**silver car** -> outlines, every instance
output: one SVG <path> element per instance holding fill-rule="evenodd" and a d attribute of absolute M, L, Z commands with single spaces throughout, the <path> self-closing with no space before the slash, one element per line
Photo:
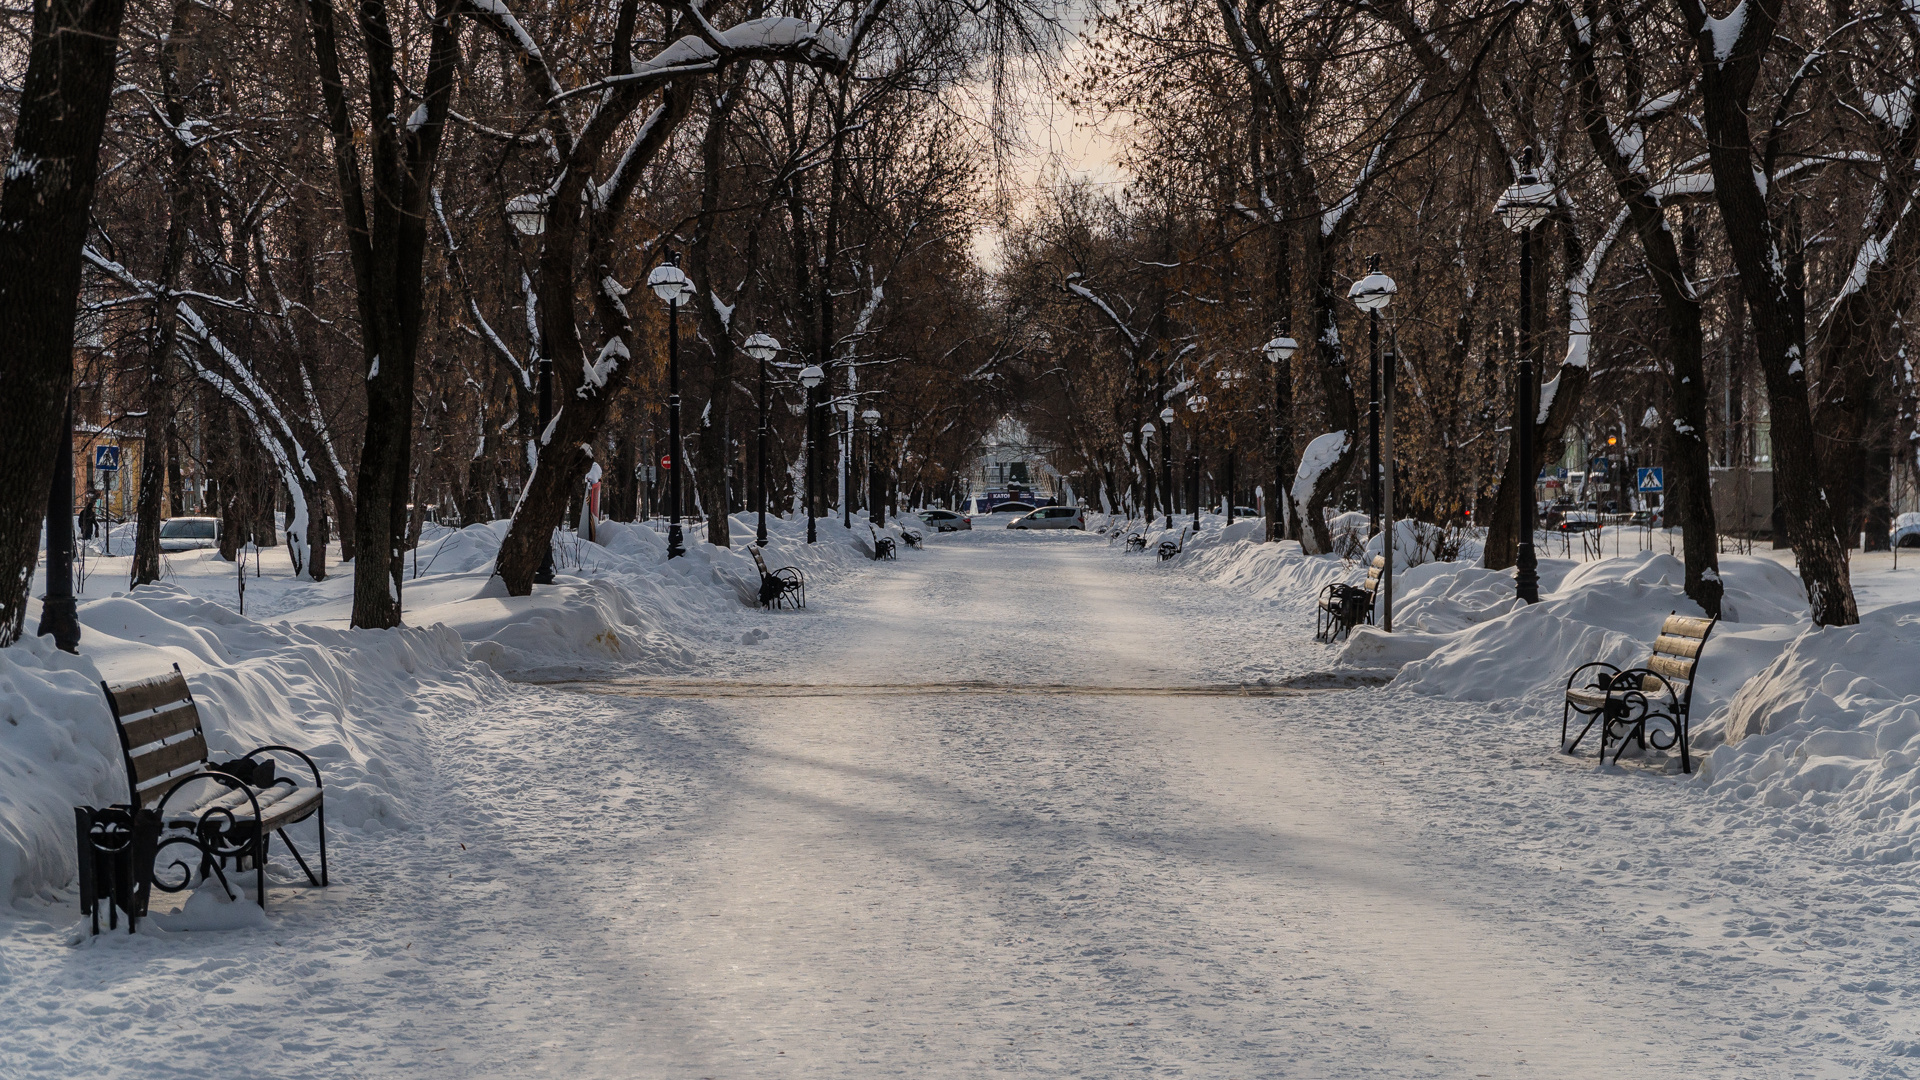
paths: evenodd
<path fill-rule="evenodd" d="M 1077 507 L 1054 506 L 1039 508 L 1008 523 L 1007 529 L 1086 529 L 1085 510 Z"/>
<path fill-rule="evenodd" d="M 158 534 L 160 549 L 165 552 L 175 552 L 214 547 L 218 544 L 220 535 L 220 519 L 212 517 L 175 517 L 162 522 Z"/>
<path fill-rule="evenodd" d="M 971 531 L 972 525 L 970 517 L 941 509 L 930 509 L 919 512 L 917 516 L 930 528 L 938 532 Z"/>

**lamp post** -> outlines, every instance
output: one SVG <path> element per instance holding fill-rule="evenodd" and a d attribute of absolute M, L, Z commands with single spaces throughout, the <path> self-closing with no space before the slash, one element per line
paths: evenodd
<path fill-rule="evenodd" d="M 544 451 L 543 439 L 551 421 L 552 409 L 552 363 L 543 329 L 535 335 L 537 412 L 536 429 L 532 437 L 536 455 Z M 538 236 L 545 232 L 546 200 L 543 194 L 529 193 L 513 197 L 505 204 L 505 213 L 512 227 L 523 236 Z M 555 581 L 551 539 L 543 550 L 542 560 L 532 579 L 535 584 L 551 584 Z"/>
<path fill-rule="evenodd" d="M 1202 452 L 1199 416 L 1206 408 L 1209 399 L 1203 394 L 1192 394 L 1187 401 L 1187 407 L 1195 415 L 1190 431 L 1191 454 L 1192 458 L 1190 490 L 1192 500 L 1193 530 L 1197 536 L 1202 530 L 1201 513 L 1202 479 Z"/>
<path fill-rule="evenodd" d="M 1370 534 L 1380 531 L 1380 354 L 1379 337 L 1380 313 L 1391 301 L 1397 288 L 1393 280 L 1379 270 L 1380 256 L 1376 254 L 1369 259 L 1369 273 L 1350 288 L 1348 299 L 1369 316 L 1370 361 L 1369 440 L 1369 470 L 1367 488 Z"/>
<path fill-rule="evenodd" d="M 73 519 L 72 400 L 70 392 L 66 412 L 66 422 L 60 433 L 45 520 L 47 543 L 47 580 L 41 619 L 36 633 L 41 636 L 52 635 L 57 648 L 72 653 L 76 652 L 82 631 L 77 619 L 77 606 L 72 589 L 74 552 Z"/>
<path fill-rule="evenodd" d="M 1150 480 L 1152 471 L 1151 467 L 1150 446 L 1156 435 L 1156 430 L 1151 419 L 1141 425 L 1139 432 L 1141 460 L 1147 463 L 1148 475 Z M 1151 526 L 1152 514 L 1152 507 L 1150 502 L 1144 507 L 1147 528 Z"/>
<path fill-rule="evenodd" d="M 682 499 L 680 480 L 682 465 L 681 456 L 679 375 L 677 357 L 677 313 L 679 308 L 691 300 L 694 294 L 694 287 L 679 266 L 679 254 L 669 251 L 666 262 L 654 268 L 647 283 L 669 307 L 669 445 L 668 454 L 670 507 L 668 559 L 685 555 L 681 525 Z"/>
<path fill-rule="evenodd" d="M 768 423 L 768 378 L 767 365 L 780 351 L 780 343 L 765 331 L 765 320 L 761 319 L 755 334 L 743 342 L 743 351 L 757 363 L 758 417 L 757 446 L 757 515 L 756 544 L 764 548 L 768 542 L 766 522 L 767 500 L 767 456 L 769 432 Z"/>
<path fill-rule="evenodd" d="M 1163 505 L 1166 521 L 1165 527 L 1170 530 L 1172 526 L 1173 510 L 1173 490 L 1171 464 L 1171 427 L 1176 414 L 1171 405 L 1163 407 L 1159 415 L 1162 422 L 1161 442 L 1162 446 L 1163 484 Z"/>
<path fill-rule="evenodd" d="M 876 526 L 885 526 L 885 514 L 882 500 L 880 475 L 877 463 L 881 414 L 877 409 L 870 407 L 862 412 L 861 417 L 864 422 L 867 433 L 868 493 L 870 522 Z"/>
<path fill-rule="evenodd" d="M 806 447 L 807 466 L 805 483 L 806 489 L 804 500 L 807 514 L 807 543 L 812 544 L 817 541 L 815 495 L 818 484 L 818 470 L 819 434 L 817 429 L 820 406 L 818 391 L 825 378 L 823 369 L 818 365 L 808 365 L 798 376 L 807 396 Z"/>
<path fill-rule="evenodd" d="M 1261 348 L 1274 373 L 1274 412 L 1272 424 L 1274 475 L 1274 494 L 1270 500 L 1275 508 L 1267 539 L 1277 541 L 1285 538 L 1289 528 L 1290 494 L 1286 489 L 1285 477 L 1292 457 L 1290 419 L 1286 409 L 1291 372 L 1289 362 L 1299 347 L 1291 336 L 1279 333 Z"/>
<path fill-rule="evenodd" d="M 1224 478 L 1224 495 L 1225 525 L 1232 526 L 1234 519 L 1235 471 L 1237 451 L 1237 439 L 1229 416 L 1226 426 L 1227 446 L 1223 472 Z M 1224 390 L 1229 391 L 1228 408 L 1230 413 L 1237 396 L 1234 392 L 1246 381 L 1246 373 L 1237 369 L 1224 369 L 1216 372 L 1216 378 Z"/>
<path fill-rule="evenodd" d="M 1516 467 L 1513 474 L 1520 484 L 1519 542 L 1516 557 L 1516 595 L 1525 603 L 1538 602 L 1537 558 L 1534 547 L 1536 508 L 1534 485 L 1537 469 L 1534 462 L 1533 439 L 1539 395 L 1535 385 L 1532 331 L 1533 230 L 1552 214 L 1554 193 L 1550 185 L 1541 182 L 1532 169 L 1532 149 L 1524 150 L 1521 175 L 1499 198 L 1494 213 L 1501 223 L 1520 237 L 1520 282 L 1519 357 L 1514 421 Z"/>

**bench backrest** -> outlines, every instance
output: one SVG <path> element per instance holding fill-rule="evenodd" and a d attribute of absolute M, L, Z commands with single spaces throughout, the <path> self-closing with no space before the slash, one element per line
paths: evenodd
<path fill-rule="evenodd" d="M 747 548 L 760 572 L 763 577 L 768 576 L 769 572 L 761 552 L 757 544 L 748 544 Z"/>
<path fill-rule="evenodd" d="M 1384 554 L 1373 559 L 1365 581 L 1364 590 L 1371 595 L 1377 592 L 1380 580 L 1385 571 L 1385 558 Z"/>
<path fill-rule="evenodd" d="M 1663 623 L 1645 667 L 1676 688 L 1678 695 L 1689 704 L 1694 674 L 1704 645 L 1718 620 L 1670 614 Z"/>
<path fill-rule="evenodd" d="M 102 684 L 119 733 L 129 778 L 130 803 L 143 807 L 159 801 L 167 789 L 167 777 L 206 763 L 208 751 L 198 712 L 177 663 L 170 674 L 118 686 Z"/>

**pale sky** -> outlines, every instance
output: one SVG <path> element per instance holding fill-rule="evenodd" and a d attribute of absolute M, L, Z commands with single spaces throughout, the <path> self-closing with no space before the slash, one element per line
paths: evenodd
<path fill-rule="evenodd" d="M 1076 37 L 1063 52 L 1055 76 L 1032 75 L 1018 81 L 1011 106 L 1017 111 L 1023 147 L 1018 150 L 1010 184 L 1016 207 L 1016 220 L 1055 184 L 1066 179 L 1085 179 L 1117 190 L 1129 177 L 1113 160 L 1122 147 L 1125 118 L 1092 116 L 1069 105 L 1061 90 L 1077 76 L 1079 61 L 1086 49 Z M 997 268 L 1001 261 L 1001 231 L 989 227 L 975 237 L 974 255 L 986 268 Z M 980 106 L 983 117 L 987 107 L 983 88 Z"/>

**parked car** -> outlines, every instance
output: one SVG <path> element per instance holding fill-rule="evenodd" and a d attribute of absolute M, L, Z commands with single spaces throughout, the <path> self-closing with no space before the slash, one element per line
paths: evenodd
<path fill-rule="evenodd" d="M 1006 527 L 1012 529 L 1086 529 L 1085 510 L 1077 507 L 1055 506 L 1036 509 L 1025 515 L 1010 521 Z"/>
<path fill-rule="evenodd" d="M 1034 504 L 1018 501 L 1004 501 L 994 505 L 988 513 L 993 514 L 1027 514 L 1035 509 Z"/>
<path fill-rule="evenodd" d="M 1557 529 L 1564 532 L 1581 532 L 1597 530 L 1601 527 L 1600 517 L 1598 513 L 1590 510 L 1567 510 L 1562 515 Z"/>
<path fill-rule="evenodd" d="M 160 550 L 164 552 L 178 552 L 217 546 L 220 536 L 220 520 L 213 517 L 173 517 L 162 522 L 158 533 Z"/>
<path fill-rule="evenodd" d="M 1234 516 L 1238 519 L 1248 519 L 1259 518 L 1263 516 L 1261 511 L 1257 508 L 1244 506 L 1236 506 L 1232 508 Z"/>
<path fill-rule="evenodd" d="M 971 517 L 940 509 L 921 510 L 917 515 L 926 526 L 938 532 L 972 531 Z"/>
<path fill-rule="evenodd" d="M 1890 532 L 1890 544 L 1895 547 L 1920 547 L 1920 512 L 1911 512 L 1898 515 Z"/>

